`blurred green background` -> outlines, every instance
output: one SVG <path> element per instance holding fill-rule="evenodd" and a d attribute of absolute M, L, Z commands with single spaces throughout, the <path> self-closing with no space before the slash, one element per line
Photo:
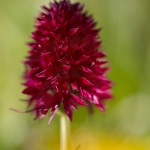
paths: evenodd
<path fill-rule="evenodd" d="M 116 83 L 113 89 L 114 99 L 108 102 L 107 112 L 104 114 L 97 109 L 96 108 L 93 116 L 89 116 L 86 108 L 79 107 L 78 111 L 74 113 L 73 121 L 71 124 L 72 139 L 71 140 L 73 150 L 74 150 L 80 145 L 79 150 L 127 150 L 150 150 L 150 91 L 150 34 L 150 0 L 82 0 L 78 0 L 86 5 L 85 10 L 88 10 L 89 14 L 93 14 L 94 19 L 98 22 L 98 27 L 103 27 L 100 35 L 103 42 L 103 48 L 107 54 L 107 58 L 112 69 L 108 77 Z M 21 114 L 10 111 L 9 108 L 11 107 L 21 110 L 25 110 L 26 104 L 18 100 L 26 97 L 21 94 L 23 87 L 19 84 L 23 81 L 21 77 L 24 70 L 23 66 L 21 62 L 27 54 L 28 48 L 25 43 L 30 41 L 31 30 L 33 32 L 34 18 L 38 15 L 42 5 L 48 5 L 49 0 L 12 0 L 0 0 L 0 100 L 1 104 L 0 111 L 0 150 L 59 150 L 59 117 L 55 116 L 49 127 L 47 127 L 48 116 L 41 120 L 33 121 L 34 114 Z"/>

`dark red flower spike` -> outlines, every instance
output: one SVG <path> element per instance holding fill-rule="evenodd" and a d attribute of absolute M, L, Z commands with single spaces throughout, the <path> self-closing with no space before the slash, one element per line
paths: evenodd
<path fill-rule="evenodd" d="M 32 106 L 36 114 L 36 118 L 43 118 L 49 111 L 51 115 L 49 122 L 51 121 L 59 107 L 61 104 L 63 106 L 64 110 L 70 119 L 72 121 L 72 109 L 77 110 L 77 105 L 85 106 L 91 108 L 92 103 L 100 109 L 100 110 L 104 111 L 104 100 L 111 98 L 110 87 L 111 89 L 112 83 L 106 77 L 106 71 L 109 69 L 103 65 L 108 62 L 103 60 L 105 56 L 104 52 L 99 51 L 101 44 L 98 34 L 100 30 L 95 28 L 96 23 L 92 17 L 83 12 L 83 6 L 79 3 L 71 4 L 69 0 L 63 0 L 59 2 L 50 3 L 50 7 L 43 7 L 43 12 L 41 12 L 39 17 L 36 20 L 35 26 L 35 30 L 32 34 L 32 38 L 33 42 L 29 43 L 30 48 L 28 57 L 24 63 L 27 67 L 24 76 L 26 82 L 23 84 L 27 87 L 23 91 L 23 93 L 29 95 L 28 106 Z"/>

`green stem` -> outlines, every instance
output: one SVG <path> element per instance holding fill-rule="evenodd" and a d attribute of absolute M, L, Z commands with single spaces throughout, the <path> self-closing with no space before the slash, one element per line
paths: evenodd
<path fill-rule="evenodd" d="M 60 115 L 60 150 L 70 150 L 70 123 L 66 115 L 62 113 Z"/>

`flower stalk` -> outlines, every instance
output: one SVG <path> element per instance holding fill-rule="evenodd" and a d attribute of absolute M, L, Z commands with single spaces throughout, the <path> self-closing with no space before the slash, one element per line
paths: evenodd
<path fill-rule="evenodd" d="M 66 115 L 61 113 L 60 118 L 60 150 L 70 150 L 70 123 Z"/>

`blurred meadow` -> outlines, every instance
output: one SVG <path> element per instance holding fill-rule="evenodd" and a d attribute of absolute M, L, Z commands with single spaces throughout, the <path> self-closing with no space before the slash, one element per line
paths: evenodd
<path fill-rule="evenodd" d="M 85 4 L 85 10 L 87 10 L 89 14 L 93 14 L 94 19 L 98 22 L 97 27 L 102 27 L 100 34 L 103 44 L 102 49 L 104 49 L 107 55 L 111 69 L 108 76 L 116 84 L 113 88 L 114 100 L 108 101 L 108 105 L 105 114 L 95 108 L 93 116 L 89 116 L 86 108 L 79 107 L 77 112 L 74 112 L 73 120 L 71 123 L 71 138 L 72 150 L 128 150 L 150 150 L 150 80 L 150 0 L 80 0 L 79 1 Z M 59 117 L 56 115 L 48 128 L 47 126 L 48 116 L 41 120 L 39 119 L 33 122 L 34 114 L 20 114 L 9 110 L 10 107 L 22 110 L 26 109 L 26 104 L 18 100 L 26 97 L 21 92 L 24 87 L 20 84 L 22 81 L 22 75 L 24 68 L 21 62 L 27 54 L 28 48 L 26 42 L 32 41 L 29 37 L 34 29 L 34 18 L 38 15 L 42 5 L 48 5 L 50 0 L 12 0 L 0 0 L 0 99 L 1 103 L 0 112 L 0 150 L 59 150 Z"/>

